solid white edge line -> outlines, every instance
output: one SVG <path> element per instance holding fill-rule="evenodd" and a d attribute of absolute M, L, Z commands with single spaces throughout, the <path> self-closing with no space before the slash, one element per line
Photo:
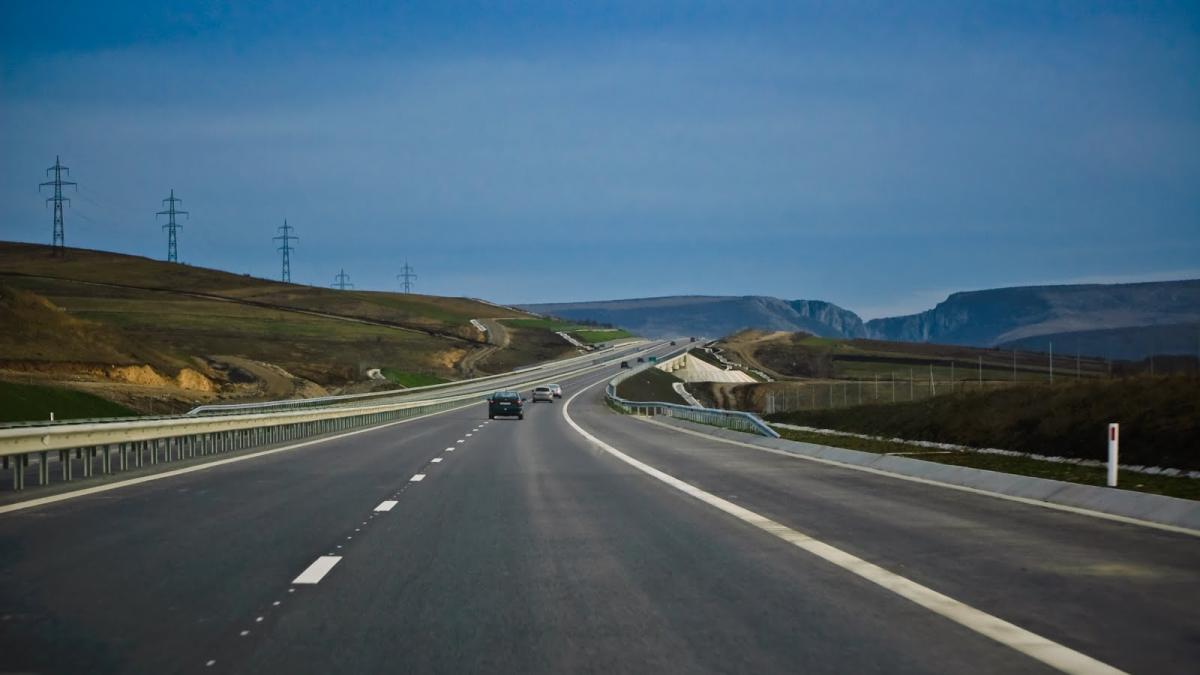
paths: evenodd
<path fill-rule="evenodd" d="M 1063 672 L 1080 674 L 1115 673 L 1123 672 L 1100 661 L 965 604 L 954 599 L 733 503 L 704 491 L 628 455 L 599 439 L 582 428 L 571 418 L 568 409 L 575 398 L 605 380 L 601 380 L 578 391 L 562 407 L 563 419 L 578 433 L 597 447 L 629 465 L 694 498 L 900 596 L 954 622 Z"/>
<path fill-rule="evenodd" d="M 419 482 L 424 480 L 426 474 L 415 474 L 410 478 L 410 482 Z"/>
<path fill-rule="evenodd" d="M 1116 522 L 1200 537 L 1200 530 L 1097 511 L 1080 507 L 994 492 L 982 489 L 897 473 L 875 468 L 840 462 L 832 459 L 808 456 L 729 439 L 671 425 L 647 418 L 633 416 L 636 420 L 702 438 L 790 458 L 804 460 L 857 471 L 989 497 Z"/>
<path fill-rule="evenodd" d="M 297 449 L 311 445 L 386 428 L 393 426 L 465 409 L 477 405 L 482 405 L 486 401 L 476 401 L 452 408 L 393 422 L 362 428 L 331 436 L 309 440 L 290 445 L 219 460 L 209 461 L 198 465 L 110 483 L 18 502 L 0 506 L 0 514 L 8 513 L 36 507 L 76 498 L 209 469 L 215 467 Z M 610 362 L 583 368 L 570 377 L 579 377 L 610 366 Z"/>
<path fill-rule="evenodd" d="M 341 556 L 322 556 L 317 558 L 314 562 L 292 581 L 292 584 L 318 584 L 326 574 L 341 560 Z"/>
<path fill-rule="evenodd" d="M 398 504 L 398 500 L 385 500 L 378 505 L 373 511 L 380 512 L 386 512 L 391 510 Z"/>
<path fill-rule="evenodd" d="M 28 500 L 0 506 L 0 514 L 8 513 L 117 489 L 178 476 L 279 453 L 382 429 L 460 410 L 485 403 L 481 401 L 466 404 L 462 406 L 383 424 L 350 431 L 336 435 L 313 439 L 282 447 L 202 463 L 197 465 L 62 493 Z"/>

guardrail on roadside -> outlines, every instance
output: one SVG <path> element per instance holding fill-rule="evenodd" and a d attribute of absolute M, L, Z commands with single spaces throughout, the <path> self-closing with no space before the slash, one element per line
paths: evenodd
<path fill-rule="evenodd" d="M 440 398 L 351 406 L 327 406 L 309 409 L 219 415 L 181 416 L 153 419 L 120 418 L 99 422 L 20 427 L 0 429 L 0 468 L 10 471 L 13 490 L 24 490 L 31 467 L 36 466 L 37 485 L 51 483 L 50 461 L 58 460 L 62 481 L 73 481 L 77 463 L 83 477 L 91 477 L 97 469 L 104 474 L 165 462 L 272 445 L 387 423 L 480 402 L 480 391 L 471 391 Z M 610 366 L 619 359 L 619 355 L 599 363 L 591 362 L 570 370 L 532 374 L 520 383 L 523 387 L 543 384 Z"/>
<path fill-rule="evenodd" d="M 756 415 L 748 412 L 698 407 L 662 402 L 631 401 L 617 396 L 617 386 L 626 379 L 658 364 L 651 363 L 614 377 L 606 387 L 606 399 L 625 413 L 651 416 L 656 415 L 667 416 L 699 423 L 762 435 L 778 439 L 781 435 Z M 669 354 L 662 360 L 667 361 L 690 349 L 686 347 Z"/>
<path fill-rule="evenodd" d="M 232 414 L 277 411 L 357 403 L 361 401 L 372 401 L 408 397 L 416 393 L 425 393 L 438 390 L 483 384 L 489 385 L 496 381 L 528 373 L 537 370 L 565 366 L 594 357 L 595 353 L 529 366 L 504 373 L 463 380 L 409 388 L 365 393 L 235 404 L 212 404 L 199 406 L 189 411 L 186 415 L 203 415 L 215 413 Z M 610 347 L 600 351 L 604 353 L 617 348 Z"/>

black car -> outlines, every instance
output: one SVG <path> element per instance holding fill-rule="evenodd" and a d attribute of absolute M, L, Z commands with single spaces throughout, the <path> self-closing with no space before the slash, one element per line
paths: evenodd
<path fill-rule="evenodd" d="M 626 369 L 630 368 L 629 362 L 624 360 L 620 362 L 620 367 L 624 369 Z"/>
<path fill-rule="evenodd" d="M 637 362 L 640 363 L 644 363 L 646 358 L 638 356 L 640 357 L 637 357 Z"/>
<path fill-rule="evenodd" d="M 523 400 L 518 391 L 497 391 L 490 396 L 488 400 L 488 415 L 489 419 L 494 419 L 499 416 L 514 416 L 523 421 L 524 416 L 523 411 Z"/>

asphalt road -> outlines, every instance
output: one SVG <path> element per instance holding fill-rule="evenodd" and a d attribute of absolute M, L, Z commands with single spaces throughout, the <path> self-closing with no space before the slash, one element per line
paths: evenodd
<path fill-rule="evenodd" d="M 552 672 L 573 671 L 870 672 L 1036 672 L 1050 670 L 1041 663 L 678 491 L 587 441 L 566 421 L 562 402 L 531 405 L 525 420 L 488 420 L 482 405 L 350 435 L 300 449 L 0 516 L 0 671 L 77 672 Z M 582 393 L 569 407 L 573 421 L 616 449 L 711 493 L 1083 654 L 1132 672 L 1193 672 L 1200 658 L 1200 539 L 830 467 L 733 446 L 615 415 L 602 404 L 599 385 Z M 315 585 L 292 583 L 323 555 L 340 558 Z M 562 382 L 568 397 L 615 370 Z"/>

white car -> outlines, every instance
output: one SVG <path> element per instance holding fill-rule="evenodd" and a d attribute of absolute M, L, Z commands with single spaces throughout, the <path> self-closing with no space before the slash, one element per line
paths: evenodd
<path fill-rule="evenodd" d="M 560 385 L 556 384 L 550 384 L 546 385 L 551 391 L 555 398 L 562 398 L 562 389 Z"/>
<path fill-rule="evenodd" d="M 541 385 L 543 386 L 538 386 L 533 389 L 531 400 L 535 403 L 539 401 L 553 402 L 553 393 L 549 386 Z"/>

